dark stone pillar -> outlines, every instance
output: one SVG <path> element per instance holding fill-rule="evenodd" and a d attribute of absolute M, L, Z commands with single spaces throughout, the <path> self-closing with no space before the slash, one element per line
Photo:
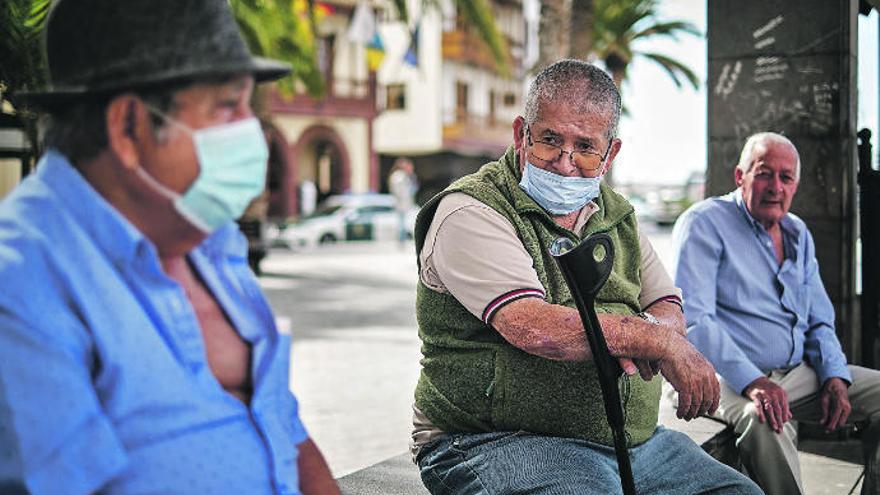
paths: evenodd
<path fill-rule="evenodd" d="M 709 76 L 708 80 L 709 138 L 706 195 L 719 195 L 734 189 L 733 170 L 745 139 L 754 132 L 773 131 L 785 134 L 799 149 L 802 164 L 800 185 L 791 211 L 804 219 L 814 235 L 822 279 L 835 307 L 837 318 L 837 333 L 851 362 L 857 362 L 860 355 L 860 333 L 856 322 L 854 276 L 856 209 L 856 136 L 857 2 L 842 0 L 736 0 L 708 2 L 708 42 Z"/>

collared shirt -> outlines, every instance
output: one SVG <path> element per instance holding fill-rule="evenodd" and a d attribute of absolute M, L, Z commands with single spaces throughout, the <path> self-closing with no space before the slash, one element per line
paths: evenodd
<path fill-rule="evenodd" d="M 297 445 L 308 437 L 299 419 L 297 402 L 288 388 L 290 336 L 277 333 L 270 308 L 246 265 L 246 242 L 232 223 L 220 229 L 190 253 L 189 260 L 240 336 L 251 344 L 253 393 L 249 407 L 225 391 L 210 370 L 197 317 L 181 286 L 163 272 L 155 246 L 96 192 L 61 154 L 50 151 L 41 161 L 35 174 L 23 181 L 0 206 L 0 464 L 0 487 L 24 482 L 32 493 L 125 493 L 298 494 Z"/>
<path fill-rule="evenodd" d="M 820 278 L 813 238 L 802 220 L 789 212 L 780 222 L 783 235 L 784 261 L 779 266 L 769 232 L 748 213 L 739 189 L 729 194 L 701 202 L 682 214 L 673 231 L 673 244 L 677 259 L 673 263 L 676 284 L 682 288 L 689 340 L 711 361 L 720 375 L 735 390 L 740 392 L 751 382 L 775 369 L 790 369 L 805 360 L 816 371 L 821 383 L 834 376 L 851 381 L 845 358 L 834 330 L 834 310 Z"/>

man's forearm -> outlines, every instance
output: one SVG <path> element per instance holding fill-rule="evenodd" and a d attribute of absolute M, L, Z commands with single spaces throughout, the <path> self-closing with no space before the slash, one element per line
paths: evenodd
<path fill-rule="evenodd" d="M 323 456 L 315 443 L 309 438 L 298 445 L 299 453 L 297 461 L 298 465 L 298 472 L 300 484 L 300 491 L 305 495 L 339 495 L 340 492 L 337 485 Z"/>
<path fill-rule="evenodd" d="M 528 298 L 512 302 L 498 311 L 492 321 L 492 325 L 513 345 L 531 354 L 555 360 L 578 361 L 593 359 L 584 333 L 584 329 L 577 310 L 563 306 L 550 304 L 538 298 Z M 670 338 L 681 338 L 675 329 L 661 318 L 662 325 L 654 325 L 638 317 L 607 314 L 599 314 L 598 317 L 612 356 L 651 360 L 659 360 L 664 358 Z"/>
<path fill-rule="evenodd" d="M 660 325 L 653 324 L 637 316 L 604 314 L 598 316 L 611 354 L 616 357 L 626 357 L 651 361 L 658 361 L 667 357 L 670 341 L 681 337 L 675 327 L 662 319 Z"/>
<path fill-rule="evenodd" d="M 717 407 L 720 391 L 714 368 L 682 335 L 680 318 L 667 313 L 667 309 L 660 309 L 662 324 L 653 324 L 637 316 L 603 314 L 597 315 L 611 355 L 618 358 L 622 364 L 630 359 L 635 361 L 644 380 L 649 379 L 659 370 L 679 394 L 678 417 L 688 420 L 705 413 L 713 413 Z M 574 361 L 592 358 L 577 310 L 548 303 L 536 297 L 514 301 L 497 311 L 491 322 L 494 328 L 511 344 L 533 355 L 557 360 Z"/>

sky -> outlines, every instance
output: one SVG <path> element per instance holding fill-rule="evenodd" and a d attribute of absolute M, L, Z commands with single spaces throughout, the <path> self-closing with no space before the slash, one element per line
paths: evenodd
<path fill-rule="evenodd" d="M 660 5 L 660 20 L 686 20 L 694 24 L 704 36 L 680 35 L 677 41 L 666 38 L 661 38 L 639 45 L 642 50 L 669 55 L 691 67 L 702 82 L 698 91 L 688 84 L 678 89 L 664 70 L 651 61 L 637 58 L 632 64 L 630 78 L 624 85 L 622 93 L 629 115 L 622 118 L 620 131 L 623 147 L 615 163 L 615 180 L 621 183 L 635 182 L 665 184 L 683 184 L 692 172 L 705 170 L 707 151 L 707 106 L 705 82 L 707 77 L 706 18 L 706 0 L 663 0 Z M 877 14 L 874 10 L 870 17 L 859 16 L 859 91 L 859 127 L 873 128 L 875 149 L 879 138 L 877 131 L 877 55 L 878 51 Z"/>

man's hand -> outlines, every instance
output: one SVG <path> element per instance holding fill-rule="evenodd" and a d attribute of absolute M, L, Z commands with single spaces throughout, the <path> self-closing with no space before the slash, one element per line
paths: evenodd
<path fill-rule="evenodd" d="M 618 358 L 619 363 L 624 373 L 631 376 L 637 373 L 640 374 L 641 378 L 646 381 L 650 381 L 659 371 L 659 361 L 650 361 L 642 359 Z"/>
<path fill-rule="evenodd" d="M 822 415 L 820 422 L 829 433 L 846 424 L 852 408 L 848 398 L 847 384 L 842 378 L 834 377 L 827 380 L 823 385 L 820 400 Z"/>
<path fill-rule="evenodd" d="M 785 422 L 789 421 L 792 417 L 789 407 L 787 395 L 784 389 L 766 377 L 760 377 L 747 385 L 742 394 L 752 400 L 755 405 L 756 410 L 759 421 L 763 423 L 766 421 L 773 430 L 777 433 L 781 433 Z"/>
<path fill-rule="evenodd" d="M 689 342 L 679 334 L 670 332 L 671 337 L 667 349 L 667 355 L 660 363 L 660 371 L 678 393 L 679 399 L 677 411 L 677 417 L 688 421 L 704 414 L 713 414 L 717 409 L 720 398 L 720 386 L 715 374 L 715 370 L 711 363 Z"/>

